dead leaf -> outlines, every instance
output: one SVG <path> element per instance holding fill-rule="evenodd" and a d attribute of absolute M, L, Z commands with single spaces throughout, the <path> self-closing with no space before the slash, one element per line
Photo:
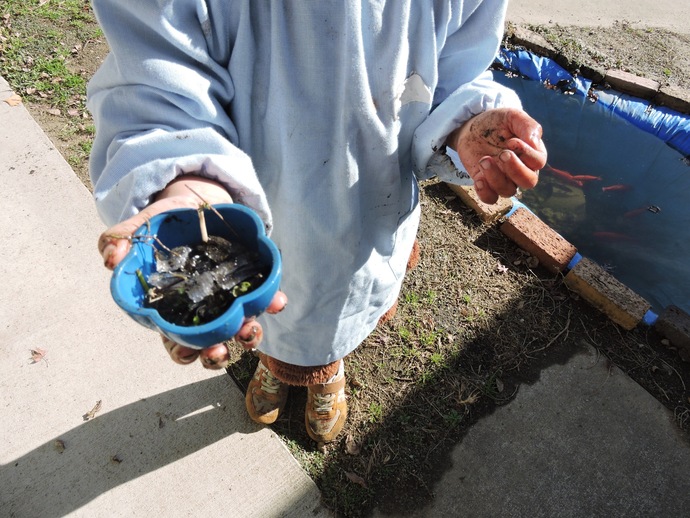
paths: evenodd
<path fill-rule="evenodd" d="M 53 108 L 51 109 L 47 109 L 46 111 L 47 113 L 55 116 L 59 116 L 61 115 L 61 111 L 59 109 Z"/>
<path fill-rule="evenodd" d="M 498 265 L 497 263 L 496 269 L 498 272 L 503 274 L 507 272 L 508 270 L 508 268 L 504 265 L 499 263 Z"/>
<path fill-rule="evenodd" d="M 115 464 L 120 464 L 122 461 L 122 459 L 119 454 L 115 454 L 117 455 L 113 455 L 110 459 L 111 462 Z"/>
<path fill-rule="evenodd" d="M 359 485 L 363 487 L 363 488 L 367 488 L 367 485 L 365 480 L 360 476 L 353 472 L 346 472 L 345 474 L 350 481 Z"/>
<path fill-rule="evenodd" d="M 66 449 L 64 441 L 58 439 L 54 441 L 54 448 L 58 453 L 62 454 L 65 450 Z"/>
<path fill-rule="evenodd" d="M 90 420 L 94 418 L 95 418 L 95 414 L 101 409 L 102 404 L 102 400 L 98 400 L 94 407 L 88 412 L 87 413 L 83 415 L 83 420 L 86 421 Z"/>
<path fill-rule="evenodd" d="M 350 455 L 359 455 L 361 451 L 361 445 L 357 444 L 353 436 L 348 434 L 345 441 L 346 452 Z"/>
<path fill-rule="evenodd" d="M 78 116 L 79 116 L 79 110 L 77 109 L 69 109 L 67 113 L 68 115 L 73 117 Z"/>
<path fill-rule="evenodd" d="M 504 388 L 504 383 L 498 378 L 496 378 L 496 387 L 498 392 L 501 393 L 503 392 Z"/>
<path fill-rule="evenodd" d="M 8 104 L 9 106 L 14 107 L 20 105 L 22 102 L 22 98 L 16 93 L 5 99 L 4 98 L 4 102 Z"/>
<path fill-rule="evenodd" d="M 350 380 L 350 385 L 354 388 L 355 388 L 359 389 L 363 387 L 362 383 L 359 380 L 359 379 L 353 376 Z"/>
<path fill-rule="evenodd" d="M 49 2 L 51 0 L 39 0 L 39 6 L 42 6 Z"/>
<path fill-rule="evenodd" d="M 44 360 L 47 353 L 48 352 L 40 348 L 35 348 L 37 349 L 32 349 L 30 350 L 31 356 L 31 363 L 34 364 L 39 362 L 42 360 Z"/>

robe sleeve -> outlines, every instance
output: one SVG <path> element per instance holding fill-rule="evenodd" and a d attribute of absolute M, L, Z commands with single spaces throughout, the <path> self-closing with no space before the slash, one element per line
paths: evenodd
<path fill-rule="evenodd" d="M 220 37 L 204 0 L 134 2 L 118 0 L 93 0 L 94 10 L 112 51 L 87 86 L 88 107 L 94 117 L 96 132 L 90 160 L 90 170 L 96 204 L 101 219 L 108 225 L 127 219 L 149 204 L 153 196 L 179 175 L 194 174 L 221 182 L 236 202 L 255 209 L 270 231 L 271 215 L 264 192 L 259 182 L 250 157 L 238 147 L 238 135 L 230 115 L 230 107 L 234 93 L 233 83 L 228 70 L 231 37 Z"/>
<path fill-rule="evenodd" d="M 426 168 L 434 154 L 444 153 L 444 142 L 449 134 L 473 116 L 493 108 L 506 107 L 521 108 L 521 102 L 515 92 L 493 81 L 491 73 L 488 69 L 497 53 L 502 39 L 507 0 L 484 0 L 473 3 L 464 1 L 463 11 L 451 17 L 453 26 L 443 44 L 438 62 L 438 81 L 434 94 L 432 111 L 422 124 L 415 131 L 412 150 L 413 166 L 418 179 L 426 179 L 437 175 L 443 181 L 443 168 Z M 449 171 L 450 179 L 456 179 L 455 174 Z"/>

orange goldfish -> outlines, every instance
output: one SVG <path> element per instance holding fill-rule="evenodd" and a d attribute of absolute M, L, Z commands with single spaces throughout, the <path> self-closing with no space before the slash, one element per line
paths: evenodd
<path fill-rule="evenodd" d="M 571 174 L 566 171 L 559 169 L 553 167 L 547 164 L 547 169 L 556 177 L 562 180 L 567 183 L 574 185 L 578 187 L 583 187 L 583 182 L 577 179 Z"/>
<path fill-rule="evenodd" d="M 571 177 L 575 180 L 583 182 L 592 181 L 601 181 L 602 179 L 601 177 L 589 175 L 575 175 Z"/>
<path fill-rule="evenodd" d="M 616 232 L 606 231 L 593 232 L 593 236 L 598 239 L 613 241 L 624 242 L 632 242 L 636 241 L 636 239 L 628 235 Z"/>
<path fill-rule="evenodd" d="M 603 187 L 602 186 L 602 191 L 605 192 L 625 192 L 631 190 L 632 190 L 632 186 L 628 184 L 613 184 L 615 185 L 611 185 Z"/>

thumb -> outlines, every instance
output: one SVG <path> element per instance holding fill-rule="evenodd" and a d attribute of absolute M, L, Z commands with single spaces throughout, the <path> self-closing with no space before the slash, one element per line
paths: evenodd
<path fill-rule="evenodd" d="M 130 250 L 132 237 L 139 227 L 146 224 L 153 217 L 163 212 L 177 208 L 197 208 L 199 204 L 196 200 L 177 196 L 156 201 L 132 217 L 111 227 L 100 235 L 98 243 L 98 248 L 106 267 L 112 270 L 121 262 Z"/>
<path fill-rule="evenodd" d="M 108 269 L 114 269 L 130 250 L 132 237 L 138 228 L 147 223 L 150 217 L 145 209 L 131 218 L 115 225 L 104 232 L 100 235 L 98 243 L 98 248 L 105 265 Z"/>

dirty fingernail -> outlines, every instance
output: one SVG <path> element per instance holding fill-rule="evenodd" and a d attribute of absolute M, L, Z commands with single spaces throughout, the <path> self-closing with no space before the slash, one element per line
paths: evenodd
<path fill-rule="evenodd" d="M 485 158 L 485 159 L 480 160 L 479 164 L 482 169 L 486 170 L 490 168 L 491 164 L 491 162 L 489 158 Z"/>
<path fill-rule="evenodd" d="M 203 358 L 202 359 L 203 363 L 208 366 L 216 366 L 219 362 L 220 361 L 216 359 L 211 357 L 205 357 Z"/>
<path fill-rule="evenodd" d="M 188 363 L 194 361 L 198 355 L 198 353 L 194 351 L 189 351 L 191 352 L 187 352 L 180 354 L 177 355 L 178 359 L 183 362 Z"/>
<path fill-rule="evenodd" d="M 500 160 L 504 162 L 509 162 L 511 159 L 511 152 L 507 150 L 503 150 L 499 155 Z"/>
<path fill-rule="evenodd" d="M 204 367 L 208 369 L 215 370 L 221 369 L 226 367 L 229 365 L 229 361 L 223 359 L 205 358 L 202 361 Z"/>
<path fill-rule="evenodd" d="M 258 332 L 258 328 L 255 326 L 251 326 L 250 330 L 250 334 L 247 336 L 238 336 L 238 339 L 242 342 L 248 343 L 253 341 L 255 339 Z"/>
<path fill-rule="evenodd" d="M 475 179 L 475 185 L 476 189 L 480 190 L 484 188 L 484 181 L 480 179 Z"/>
<path fill-rule="evenodd" d="M 116 248 L 116 247 L 113 243 L 109 244 L 104 248 L 102 252 L 102 256 L 104 261 L 104 265 L 107 266 L 110 260 L 111 255 L 115 252 Z"/>

